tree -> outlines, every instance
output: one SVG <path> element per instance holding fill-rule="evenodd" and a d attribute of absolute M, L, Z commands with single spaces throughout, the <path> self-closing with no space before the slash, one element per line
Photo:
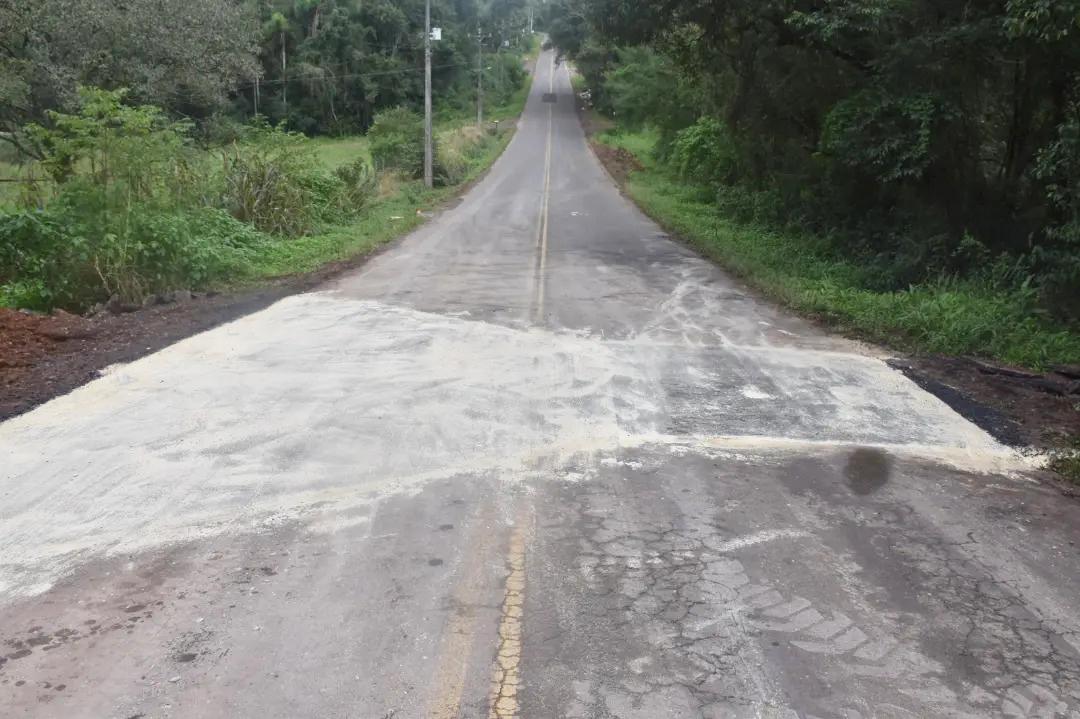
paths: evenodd
<path fill-rule="evenodd" d="M 4 2 L 0 7 L 0 137 L 17 142 L 19 128 L 28 121 L 47 121 L 47 109 L 72 109 L 78 105 L 77 86 L 92 85 L 108 89 L 129 88 L 132 100 L 159 105 L 186 114 L 205 115 L 225 106 L 230 91 L 238 84 L 254 77 L 256 69 L 253 55 L 257 39 L 256 17 L 252 6 L 233 0 L 127 0 L 121 4 L 112 0 L 38 0 L 32 3 Z"/>
<path fill-rule="evenodd" d="M 970 271 L 979 265 L 965 249 L 977 237 L 983 259 L 1004 253 L 1036 268 L 1045 286 L 1080 253 L 1080 179 L 1080 0 L 764 0 L 561 0 L 550 22 L 553 40 L 577 57 L 598 95 L 634 122 L 648 121 L 670 132 L 693 126 L 695 137 L 710 136 L 725 152 L 705 154 L 739 170 L 738 182 L 782 197 L 788 215 L 844 238 L 850 248 L 907 269 L 895 273 L 896 287 L 917 279 L 917 273 Z M 640 88 L 653 85 L 663 71 L 671 88 L 692 87 L 697 96 L 679 113 L 650 102 Z M 647 44 L 662 60 L 612 48 Z M 694 176 L 733 180 L 731 172 L 706 169 Z M 1080 270 L 1068 270 L 1073 294 Z"/>

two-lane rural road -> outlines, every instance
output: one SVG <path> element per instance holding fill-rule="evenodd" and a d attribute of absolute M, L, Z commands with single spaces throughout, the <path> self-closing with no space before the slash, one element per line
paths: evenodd
<path fill-rule="evenodd" d="M 544 53 L 518 134 L 490 174 L 457 205 L 350 276 L 118 368 L 83 388 L 0 425 L 0 717 L 394 718 L 741 718 L 1080 717 L 1080 505 L 1026 476 L 1023 461 L 889 367 L 875 351 L 828 335 L 748 294 L 712 265 L 670 239 L 622 197 L 588 149 L 575 110 L 567 72 Z"/>

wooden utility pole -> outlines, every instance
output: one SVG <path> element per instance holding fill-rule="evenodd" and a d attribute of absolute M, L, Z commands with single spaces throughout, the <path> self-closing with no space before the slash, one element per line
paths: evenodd
<path fill-rule="evenodd" d="M 431 0 L 426 0 L 425 17 L 425 131 L 424 176 L 425 186 L 429 188 L 433 187 L 433 126 L 432 103 L 432 48 L 431 25 Z"/>
<path fill-rule="evenodd" d="M 478 22 L 477 34 L 478 48 L 477 75 L 477 127 L 482 129 L 483 125 L 483 60 L 482 56 L 483 42 L 481 27 Z"/>

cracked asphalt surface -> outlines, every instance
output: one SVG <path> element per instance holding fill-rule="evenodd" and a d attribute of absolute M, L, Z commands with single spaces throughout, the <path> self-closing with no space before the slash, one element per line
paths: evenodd
<path fill-rule="evenodd" d="M 1080 717 L 1080 505 L 1040 482 L 1020 458 L 887 366 L 881 351 L 830 336 L 760 300 L 663 233 L 620 195 L 584 143 L 566 71 L 543 54 L 519 133 L 488 176 L 458 204 L 350 276 L 111 371 L 83 388 L 0 425 L 0 711 L 2 717 L 244 717 L 677 719 L 739 718 Z"/>

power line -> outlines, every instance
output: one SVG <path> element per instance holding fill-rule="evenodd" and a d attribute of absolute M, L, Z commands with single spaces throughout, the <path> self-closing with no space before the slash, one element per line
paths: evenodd
<path fill-rule="evenodd" d="M 420 73 L 424 72 L 424 68 L 403 68 L 399 69 L 375 72 L 357 73 L 334 75 L 334 79 L 349 79 L 375 77 L 409 73 L 416 72 Z M 257 83 L 261 87 L 317 77 L 316 75 L 310 74 L 306 76 L 300 75 L 286 79 L 270 80 L 230 87 L 233 92 L 255 87 Z M 450 63 L 439 65 L 433 65 L 431 69 L 444 69 L 470 66 L 472 63 Z"/>

